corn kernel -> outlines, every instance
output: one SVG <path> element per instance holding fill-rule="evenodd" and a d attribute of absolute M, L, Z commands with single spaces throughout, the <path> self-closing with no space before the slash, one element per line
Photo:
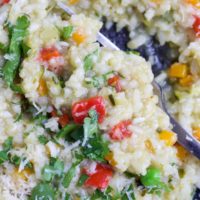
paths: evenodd
<path fill-rule="evenodd" d="M 172 65 L 171 66 L 169 70 L 169 76 L 173 78 L 185 78 L 187 75 L 187 65 L 179 63 L 175 63 Z"/>
<path fill-rule="evenodd" d="M 69 4 L 73 5 L 79 2 L 81 0 L 69 0 Z"/>
<path fill-rule="evenodd" d="M 28 168 L 26 168 L 19 172 L 18 169 L 19 168 L 15 168 L 13 172 L 13 176 L 17 178 L 18 179 L 23 179 L 24 181 L 28 181 L 28 176 L 30 176 L 33 172 L 33 170 Z"/>
<path fill-rule="evenodd" d="M 155 153 L 155 150 L 153 146 L 151 141 L 148 139 L 145 141 L 145 147 L 150 151 L 148 152 Z"/>
<path fill-rule="evenodd" d="M 117 162 L 114 160 L 114 156 L 112 152 L 111 151 L 108 155 L 107 154 L 105 158 L 109 163 L 110 165 L 115 166 L 116 166 Z"/>
<path fill-rule="evenodd" d="M 200 1 L 198 0 L 186 0 L 186 2 L 196 7 L 196 8 L 200 8 Z"/>
<path fill-rule="evenodd" d="M 187 75 L 186 77 L 182 78 L 179 80 L 179 84 L 184 87 L 191 86 L 193 82 L 193 76 L 191 75 Z"/>
<path fill-rule="evenodd" d="M 175 144 L 177 140 L 176 134 L 173 132 L 169 132 L 171 131 L 163 130 L 165 131 L 161 131 L 159 134 L 159 135 L 160 140 L 163 140 L 166 144 L 167 146 L 171 146 Z"/>
<path fill-rule="evenodd" d="M 196 139 L 200 141 L 200 127 L 194 127 L 193 130 L 193 135 Z"/>
<path fill-rule="evenodd" d="M 186 149 L 177 143 L 176 142 L 175 146 L 177 150 L 177 156 L 180 160 L 184 160 L 189 154 Z"/>
<path fill-rule="evenodd" d="M 77 45 L 79 45 L 85 41 L 86 37 L 81 31 L 77 31 L 73 33 L 72 38 L 74 41 L 74 43 L 75 41 Z"/>
<path fill-rule="evenodd" d="M 46 82 L 44 78 L 41 78 L 39 82 L 39 84 L 38 89 L 37 89 L 40 96 L 46 96 L 48 94 L 48 90 Z"/>

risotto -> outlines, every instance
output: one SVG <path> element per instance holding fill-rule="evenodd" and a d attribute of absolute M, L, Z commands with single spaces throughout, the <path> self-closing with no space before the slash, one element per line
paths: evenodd
<path fill-rule="evenodd" d="M 151 64 L 133 52 L 114 51 L 100 46 L 96 41 L 96 36 L 102 25 L 99 20 L 81 14 L 70 17 L 57 8 L 54 1 L 46 0 L 24 0 L 8 1 L 4 0 L 0 8 L 0 62 L 1 70 L 0 89 L 1 93 L 0 100 L 0 200 L 47 200 L 90 199 L 149 200 L 164 199 L 175 200 L 179 199 L 186 200 L 192 199 L 195 190 L 199 183 L 199 161 L 183 149 L 177 142 L 176 134 L 172 131 L 168 116 L 158 107 L 158 97 L 153 93 Z M 192 43 L 181 55 L 180 62 L 185 63 L 184 59 L 188 60 L 193 47 Z M 187 93 L 183 98 L 190 98 L 191 93 Z M 79 2 L 71 0 L 71 4 Z M 177 76 L 173 81 L 177 82 Z M 196 82 L 191 87 L 195 87 Z"/>

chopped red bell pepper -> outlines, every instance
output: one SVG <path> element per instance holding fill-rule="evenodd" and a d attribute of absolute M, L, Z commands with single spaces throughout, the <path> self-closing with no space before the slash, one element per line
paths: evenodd
<path fill-rule="evenodd" d="M 124 121 L 123 121 L 117 124 L 113 127 L 109 133 L 109 134 L 111 138 L 111 139 L 119 141 L 123 140 L 125 138 L 131 137 L 132 133 L 129 129 L 128 131 L 128 126 L 132 124 L 132 121 L 130 120 L 126 120 Z"/>
<path fill-rule="evenodd" d="M 195 16 L 195 21 L 193 25 L 193 29 L 196 34 L 197 38 L 198 37 L 200 36 L 200 17 Z"/>
<path fill-rule="evenodd" d="M 41 49 L 40 53 L 40 57 L 42 61 L 48 61 L 52 59 L 53 58 L 59 57 L 60 55 L 59 51 L 54 47 L 48 47 L 50 48 L 45 48 Z"/>
<path fill-rule="evenodd" d="M 95 171 L 92 173 L 88 172 L 88 170 L 86 169 L 83 170 L 83 174 L 84 173 L 89 176 L 85 182 L 84 185 L 87 187 L 92 187 L 96 189 L 103 189 L 107 188 L 108 185 L 113 175 L 113 171 L 111 167 L 110 166 L 105 164 L 101 164 L 97 163 Z"/>
<path fill-rule="evenodd" d="M 69 118 L 67 114 L 58 115 L 55 109 L 53 109 L 51 113 L 51 116 L 54 117 L 58 117 L 58 123 L 62 126 L 60 127 L 65 127 L 69 122 Z"/>
<path fill-rule="evenodd" d="M 120 83 L 120 77 L 117 75 L 114 76 L 108 79 L 108 85 L 115 87 L 115 88 L 117 92 L 121 92 L 122 91 L 122 87 Z"/>
<path fill-rule="evenodd" d="M 84 121 L 85 117 L 89 116 L 88 115 L 88 112 L 92 109 L 93 109 L 97 112 L 98 116 L 98 122 L 101 123 L 102 123 L 105 117 L 106 113 L 105 102 L 102 96 L 95 96 L 97 97 L 92 97 L 88 99 L 82 100 L 73 104 L 72 107 L 72 116 L 75 122 L 78 123 L 82 124 Z"/>
<path fill-rule="evenodd" d="M 0 6 L 5 5 L 3 4 L 7 4 L 11 1 L 9 0 L 2 0 L 2 2 L 0 2 Z"/>

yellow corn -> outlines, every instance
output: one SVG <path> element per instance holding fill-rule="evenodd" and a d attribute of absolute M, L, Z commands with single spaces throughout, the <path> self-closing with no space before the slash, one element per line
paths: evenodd
<path fill-rule="evenodd" d="M 18 169 L 19 168 L 15 168 L 13 172 L 13 176 L 18 179 L 24 179 L 22 180 L 27 181 L 28 180 L 28 176 L 30 176 L 33 172 L 33 170 L 28 168 L 26 168 L 19 172 Z"/>
<path fill-rule="evenodd" d="M 37 89 L 40 96 L 46 96 L 48 94 L 48 90 L 46 82 L 44 78 L 40 78 L 38 89 Z"/>
<path fill-rule="evenodd" d="M 69 0 L 69 4 L 73 5 L 79 2 L 81 0 Z"/>
<path fill-rule="evenodd" d="M 105 159 L 109 162 L 110 165 L 115 166 L 116 166 L 117 162 L 114 160 L 114 156 L 112 152 L 110 152 L 110 153 L 106 155 Z"/>
<path fill-rule="evenodd" d="M 196 139 L 200 141 L 200 127 L 194 127 L 193 130 L 193 135 Z"/>
<path fill-rule="evenodd" d="M 196 8 L 200 8 L 200 1 L 198 0 L 186 0 L 186 2 L 196 7 Z"/>
<path fill-rule="evenodd" d="M 183 147 L 177 143 L 176 145 L 175 143 L 175 146 L 177 150 L 177 156 L 180 160 L 184 160 L 189 154 L 184 147 Z"/>
<path fill-rule="evenodd" d="M 152 144 L 152 143 L 148 138 L 145 142 L 145 146 L 148 150 L 149 152 L 154 153 L 155 153 L 155 150 Z"/>
<path fill-rule="evenodd" d="M 172 65 L 171 66 L 169 70 L 169 77 L 174 78 L 185 78 L 187 75 L 187 65 L 179 63 L 175 63 Z"/>
<path fill-rule="evenodd" d="M 191 75 L 187 75 L 186 77 L 182 78 L 179 80 L 179 84 L 184 87 L 191 86 L 193 82 L 193 76 Z"/>
<path fill-rule="evenodd" d="M 74 41 L 74 43 L 75 41 L 77 45 L 79 45 L 84 42 L 86 38 L 85 33 L 84 35 L 81 31 L 77 31 L 73 33 L 72 38 Z"/>
<path fill-rule="evenodd" d="M 159 135 L 160 140 L 163 140 L 166 144 L 167 146 L 171 146 L 175 144 L 177 140 L 176 134 L 173 132 L 165 130 L 164 130 L 160 132 Z"/>

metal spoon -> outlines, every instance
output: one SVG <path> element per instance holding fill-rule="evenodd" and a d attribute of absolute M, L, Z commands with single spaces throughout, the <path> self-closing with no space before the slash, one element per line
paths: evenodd
<path fill-rule="evenodd" d="M 167 84 L 167 82 L 166 81 L 165 85 L 161 84 L 154 79 L 153 84 L 156 95 L 157 94 L 159 98 L 159 102 L 160 106 L 167 115 L 169 116 L 171 124 L 173 125 L 173 129 L 172 130 L 177 134 L 178 142 L 181 145 L 191 153 L 195 156 L 200 159 L 200 143 L 190 134 L 172 117 L 167 108 L 166 104 L 166 100 L 164 95 Z M 114 50 L 121 50 L 107 38 L 102 34 L 99 32 L 97 35 L 97 39 L 99 43 L 105 47 L 107 47 Z M 72 15 L 77 14 L 73 11 L 67 6 L 61 2 L 58 2 L 57 5 L 69 15 Z"/>

